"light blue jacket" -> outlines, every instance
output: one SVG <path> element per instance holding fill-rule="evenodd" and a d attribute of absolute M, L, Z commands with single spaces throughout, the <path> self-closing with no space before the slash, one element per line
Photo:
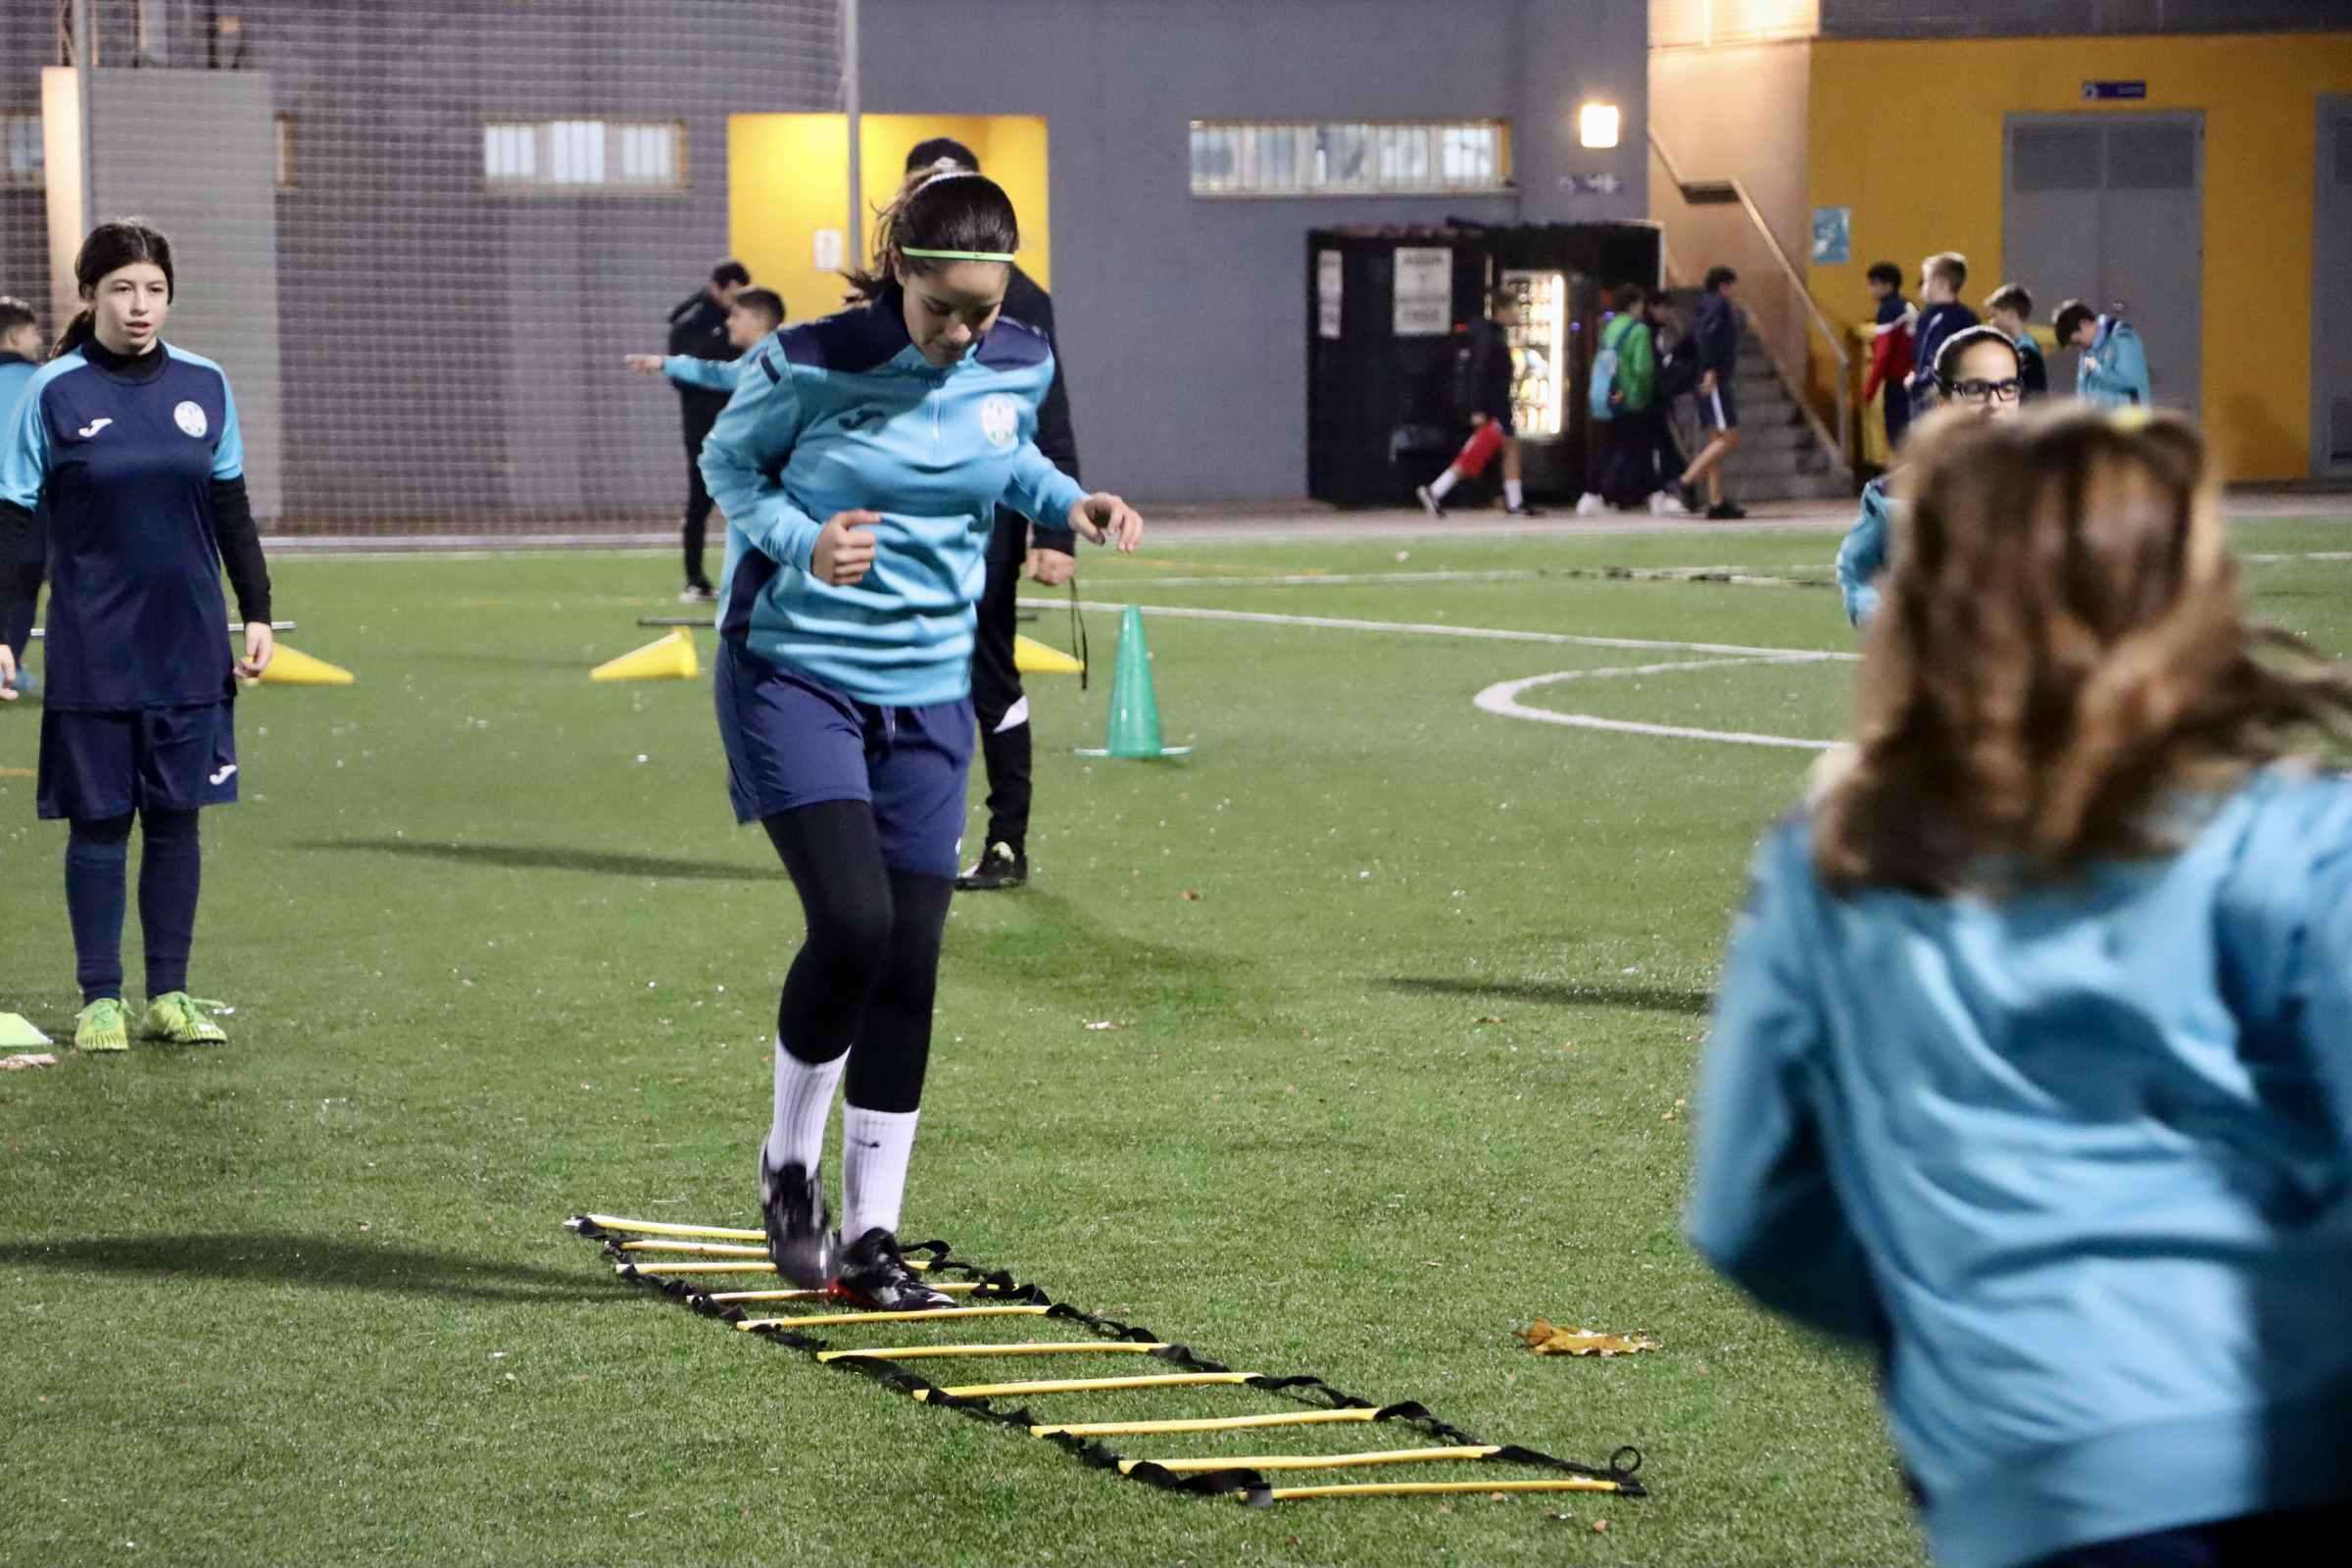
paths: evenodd
<path fill-rule="evenodd" d="M 14 355 L 0 356 L 0 431 L 12 428 L 10 418 L 17 400 L 33 378 L 40 367 L 32 361 Z"/>
<path fill-rule="evenodd" d="M 799 671 L 862 702 L 891 707 L 922 707 L 967 697 L 976 603 L 985 582 L 985 552 L 999 500 L 1038 521 L 1058 525 L 1084 494 L 1034 444 L 1038 406 L 1053 378 L 1054 357 L 1045 335 L 1002 317 L 966 358 L 945 370 L 931 365 L 907 337 L 896 289 L 870 305 L 782 329 L 747 354 L 738 388 L 704 445 L 701 463 L 709 489 L 728 520 L 727 558 L 720 589 L 720 633 L 764 661 Z M 834 588 L 809 576 L 810 554 L 824 520 L 847 509 L 878 512 L 876 561 L 859 584 Z"/>
<path fill-rule="evenodd" d="M 674 384 L 712 390 L 732 392 L 737 386 L 740 373 L 750 360 L 716 361 L 690 356 L 670 355 L 662 360 L 662 373 Z"/>
<path fill-rule="evenodd" d="M 2152 397 L 2144 348 L 2136 331 L 2120 318 L 2100 317 L 2093 344 L 2082 352 L 2078 362 L 2077 396 L 2108 407 L 2150 406 Z"/>
<path fill-rule="evenodd" d="M 1882 595 L 1874 583 L 1886 567 L 1891 547 L 1891 526 L 1897 504 L 1888 491 L 1886 475 L 1870 480 L 1861 494 L 1859 515 L 1842 542 L 1836 561 L 1837 574 L 1849 623 L 1860 628 L 1876 611 Z"/>
<path fill-rule="evenodd" d="M 1968 1568 L 2022 1564 L 2079 1544 L 2352 1496 L 2352 782 L 2278 767 L 2214 803 L 2175 857 L 2093 866 L 2073 889 L 1934 899 L 1884 889 L 1832 898 L 1814 878 L 1808 820 L 1794 816 L 1766 838 L 1733 944 L 1703 1071 L 1690 1237 L 1712 1263 L 1770 1305 L 1819 1329 L 1878 1344 L 1886 1415 L 1939 1564 Z"/>

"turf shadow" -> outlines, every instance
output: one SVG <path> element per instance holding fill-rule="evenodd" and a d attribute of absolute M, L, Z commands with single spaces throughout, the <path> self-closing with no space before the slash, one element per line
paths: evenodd
<path fill-rule="evenodd" d="M 784 878 L 780 866 L 760 867 L 722 861 L 661 858 L 623 853 L 543 846 L 347 838 L 307 842 L 294 846 L 300 849 L 373 853 L 518 869 L 556 869 L 624 877 L 773 883 Z"/>
<path fill-rule="evenodd" d="M 263 1232 L 173 1236 L 72 1238 L 0 1244 L 0 1267 L 34 1266 L 164 1279 L 180 1277 L 508 1303 L 577 1302 L 590 1293 L 612 1293 L 620 1289 L 608 1273 L 551 1268 L 339 1239 Z"/>
<path fill-rule="evenodd" d="M 1437 977 L 1392 976 L 1377 982 L 1391 989 L 1426 994 L 1470 996 L 1560 1005 L 1591 1004 L 1619 1006 L 1642 1010 L 1704 1016 L 1712 1010 L 1713 993 L 1691 989 L 1608 983 L 1542 982 L 1501 980 L 1484 981 Z"/>

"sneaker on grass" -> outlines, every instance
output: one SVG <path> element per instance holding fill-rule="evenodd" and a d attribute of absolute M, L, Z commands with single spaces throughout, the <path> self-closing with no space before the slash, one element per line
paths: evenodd
<path fill-rule="evenodd" d="M 811 1171 L 795 1160 L 777 1168 L 769 1163 L 763 1142 L 759 1161 L 759 1191 L 767 1249 L 780 1280 L 799 1289 L 821 1290 L 833 1283 L 837 1244 L 819 1171 Z"/>
<path fill-rule="evenodd" d="M 924 1283 L 905 1261 L 894 1234 L 877 1226 L 842 1250 L 837 1286 L 841 1292 L 876 1309 L 890 1311 L 946 1308 L 956 1304 L 954 1298 Z"/>
<path fill-rule="evenodd" d="M 225 1043 L 227 1036 L 200 1009 L 220 1009 L 226 1005 L 221 1002 L 193 998 L 184 992 L 171 992 L 151 999 L 141 1022 L 141 1034 L 144 1038 L 183 1045 Z"/>
<path fill-rule="evenodd" d="M 957 891 L 988 891 L 1021 886 L 1026 883 L 1028 871 L 1024 849 L 1000 841 L 989 845 L 985 853 L 975 864 L 956 878 L 955 886 Z"/>
<path fill-rule="evenodd" d="M 82 1053 L 123 1052 L 128 1050 L 125 1006 L 120 999 L 102 997 L 86 1004 L 77 1015 L 75 1025 L 74 1048 Z"/>

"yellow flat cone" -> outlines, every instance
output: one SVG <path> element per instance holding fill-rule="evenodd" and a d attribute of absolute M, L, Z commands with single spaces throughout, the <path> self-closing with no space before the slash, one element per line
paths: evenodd
<path fill-rule="evenodd" d="M 259 678 L 261 683 L 339 685 L 354 684 L 356 677 L 352 672 L 281 644 L 276 644 L 270 662 Z"/>
<path fill-rule="evenodd" d="M 0 1048 L 12 1050 L 44 1046 L 52 1043 L 49 1038 L 21 1014 L 13 1012 L 0 1012 Z"/>
<path fill-rule="evenodd" d="M 692 637 L 685 628 L 677 628 L 664 637 L 596 667 L 591 673 L 591 679 L 602 681 L 675 678 L 694 678 L 700 675 L 700 666 Z"/>
<path fill-rule="evenodd" d="M 1015 667 L 1020 673 L 1081 673 L 1085 667 L 1081 662 L 1048 645 L 1017 633 L 1014 639 Z"/>

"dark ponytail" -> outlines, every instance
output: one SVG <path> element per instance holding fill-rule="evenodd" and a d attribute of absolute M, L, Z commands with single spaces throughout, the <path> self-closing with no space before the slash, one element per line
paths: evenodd
<path fill-rule="evenodd" d="M 101 279 L 124 267 L 142 263 L 156 265 L 166 276 L 168 300 L 175 295 L 175 280 L 170 240 L 160 229 L 142 219 L 126 218 L 100 224 L 89 232 L 75 257 L 74 271 L 77 286 L 85 301 L 92 298 Z M 66 324 L 52 351 L 52 359 L 79 348 L 94 336 L 94 307 L 86 302 Z"/>
<path fill-rule="evenodd" d="M 899 270 L 932 274 L 952 262 L 905 255 L 906 249 L 1009 255 L 1018 250 L 1019 234 L 1014 207 L 1002 188 L 986 176 L 960 169 L 944 160 L 909 172 L 897 197 L 876 216 L 872 259 L 867 269 L 844 274 L 859 294 L 870 301 L 894 286 Z"/>

